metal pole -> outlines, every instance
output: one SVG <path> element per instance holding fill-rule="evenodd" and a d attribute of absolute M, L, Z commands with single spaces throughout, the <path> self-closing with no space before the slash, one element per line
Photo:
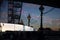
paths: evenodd
<path fill-rule="evenodd" d="M 28 19 L 28 26 L 30 26 L 30 19 Z"/>
<path fill-rule="evenodd" d="M 43 20 L 42 22 L 43 18 L 43 12 L 41 10 L 41 24 L 40 22 L 41 26 L 40 24 L 41 29 L 43 29 Z"/>
<path fill-rule="evenodd" d="M 20 16 L 20 20 L 18 21 L 21 21 L 21 17 L 22 7 L 23 3 L 21 1 L 21 5 Z"/>

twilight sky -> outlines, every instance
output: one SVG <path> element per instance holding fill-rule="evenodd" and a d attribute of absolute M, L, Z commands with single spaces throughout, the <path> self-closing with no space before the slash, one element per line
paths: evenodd
<path fill-rule="evenodd" d="M 31 26 L 35 26 L 33 27 L 37 29 L 40 27 L 40 13 L 39 9 L 40 5 L 32 4 L 27 3 L 23 3 L 22 12 L 21 18 L 23 19 L 25 25 L 27 25 L 28 21 L 27 23 L 27 17 L 29 13 L 31 16 Z M 60 9 L 47 6 L 44 6 L 44 12 L 42 13 L 47 13 L 43 15 L 43 26 L 46 27 L 57 29 L 60 28 Z M 0 16 L 0 20 L 4 20 L 7 21 L 7 17 L 8 9 L 8 2 L 6 1 L 4 1 L 1 7 L 1 12 L 3 13 L 0 13 L 1 17 Z M 50 9 L 51 11 L 49 11 Z M 52 9 L 53 10 L 51 10 L 51 9 Z M 2 16 L 3 15 L 5 16 Z M 5 19 L 5 17 L 6 17 L 6 18 Z"/>

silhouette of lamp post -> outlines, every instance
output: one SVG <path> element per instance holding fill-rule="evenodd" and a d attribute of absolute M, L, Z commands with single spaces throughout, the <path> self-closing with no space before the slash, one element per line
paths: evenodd
<path fill-rule="evenodd" d="M 43 20 L 42 22 L 43 18 L 43 12 L 44 8 L 42 4 L 39 9 L 41 13 L 40 17 L 41 19 L 40 27 L 39 30 L 42 30 L 43 28 Z"/>
<path fill-rule="evenodd" d="M 28 21 L 28 26 L 30 26 L 30 20 L 31 18 L 30 13 L 27 17 Z"/>

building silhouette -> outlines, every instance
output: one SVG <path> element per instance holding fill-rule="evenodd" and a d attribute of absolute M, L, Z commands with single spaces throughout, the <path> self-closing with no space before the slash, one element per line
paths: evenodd
<path fill-rule="evenodd" d="M 19 2 L 14 1 L 10 0 L 8 2 L 8 23 L 17 23 L 18 24 L 20 21 L 21 17 L 22 5 L 22 1 L 21 3 Z M 16 10 L 21 9 L 18 11 Z M 18 14 L 18 12 L 19 12 L 19 13 Z M 17 19 L 17 22 L 16 21 Z"/>

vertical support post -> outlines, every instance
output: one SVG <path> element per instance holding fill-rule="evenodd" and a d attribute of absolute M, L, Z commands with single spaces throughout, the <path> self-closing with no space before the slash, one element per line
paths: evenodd
<path fill-rule="evenodd" d="M 30 26 L 30 19 L 28 19 L 28 26 Z"/>
<path fill-rule="evenodd" d="M 21 8 L 20 13 L 20 17 L 19 21 L 21 21 L 21 17 L 22 7 L 23 3 L 21 1 Z"/>

